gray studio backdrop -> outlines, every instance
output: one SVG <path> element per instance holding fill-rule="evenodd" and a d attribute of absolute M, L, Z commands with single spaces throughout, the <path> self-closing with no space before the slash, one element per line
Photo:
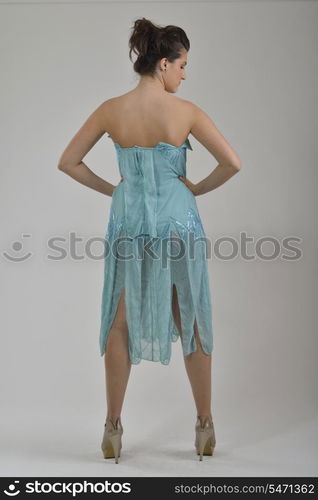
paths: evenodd
<path fill-rule="evenodd" d="M 182 476 L 317 475 L 317 299 L 317 39 L 318 3 L 309 1 L 199 2 L 0 2 L 2 163 L 1 196 L 2 244 L 1 267 L 2 305 L 1 324 L 1 475 L 90 475 L 178 475 Z M 103 459 L 100 449 L 106 407 L 103 358 L 99 354 L 98 342 L 103 271 L 102 242 L 108 220 L 111 198 L 85 187 L 56 169 L 60 154 L 89 115 L 102 101 L 130 90 L 138 81 L 128 57 L 128 33 L 135 19 L 144 15 L 156 23 L 181 25 L 191 41 L 186 78 L 177 95 L 203 107 L 242 159 L 242 171 L 216 190 L 196 199 L 206 232 L 213 245 L 209 268 L 213 305 L 214 346 L 212 368 L 213 380 L 212 405 L 217 444 L 214 456 L 199 462 L 194 451 L 195 406 L 185 370 L 180 342 L 174 344 L 170 366 L 144 361 L 132 367 L 122 414 L 124 429 L 122 457 L 119 466 Z M 84 159 L 96 174 L 117 185 L 120 179 L 114 146 L 105 134 Z M 193 151 L 188 151 L 188 178 L 195 183 L 208 175 L 218 162 L 190 135 Z M 52 249 L 52 239 L 63 252 Z"/>

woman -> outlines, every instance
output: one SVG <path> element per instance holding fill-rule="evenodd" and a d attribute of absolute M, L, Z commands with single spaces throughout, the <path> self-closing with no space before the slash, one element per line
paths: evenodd
<path fill-rule="evenodd" d="M 190 43 L 184 31 L 176 26 L 159 27 L 143 17 L 135 21 L 129 41 L 130 55 L 134 52 L 138 56 L 134 64 L 134 71 L 141 76 L 138 85 L 126 94 L 106 100 L 90 116 L 68 145 L 59 160 L 59 168 L 79 182 L 97 191 L 112 197 L 109 221 L 105 241 L 113 246 L 105 259 L 100 338 L 100 349 L 105 361 L 107 412 L 101 447 L 105 458 L 115 457 L 116 464 L 122 447 L 123 427 L 121 421 L 121 412 L 131 367 L 144 359 L 169 364 L 172 342 L 181 339 L 185 365 L 193 393 L 197 413 L 195 446 L 198 455 L 212 455 L 215 445 L 215 438 L 211 406 L 212 314 L 206 257 L 201 246 L 196 245 L 194 259 L 189 257 L 189 235 L 206 237 L 194 198 L 209 192 L 222 184 L 241 169 L 240 159 L 204 111 L 191 102 L 174 96 L 186 75 L 185 71 Z M 81 160 L 106 131 L 113 141 L 122 178 L 116 187 L 94 174 Z M 206 178 L 195 184 L 186 178 L 186 152 L 193 149 L 187 136 L 191 133 L 220 162 Z M 144 249 L 151 243 L 157 249 L 167 235 L 174 250 L 177 238 L 186 251 L 181 259 L 164 259 L 162 251 L 155 258 L 147 252 L 141 259 L 136 256 L 141 237 Z M 124 258 L 122 249 L 133 254 L 132 258 Z"/>

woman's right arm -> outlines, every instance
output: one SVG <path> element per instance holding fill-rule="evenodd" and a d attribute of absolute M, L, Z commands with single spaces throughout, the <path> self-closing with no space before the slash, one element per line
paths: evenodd
<path fill-rule="evenodd" d="M 194 195 L 201 195 L 211 191 L 224 183 L 234 175 L 240 171 L 242 165 L 239 157 L 219 131 L 211 118 L 199 107 L 193 104 L 193 122 L 190 132 L 214 157 L 219 163 L 212 172 L 205 178 L 194 186 Z"/>

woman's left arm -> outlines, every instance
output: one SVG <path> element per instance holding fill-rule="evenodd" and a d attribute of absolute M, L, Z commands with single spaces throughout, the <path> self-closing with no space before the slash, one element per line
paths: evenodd
<path fill-rule="evenodd" d="M 62 154 L 58 163 L 58 169 L 69 175 L 71 177 L 82 184 L 108 196 L 112 196 L 115 186 L 95 174 L 82 160 L 107 130 L 106 120 L 109 113 L 109 101 L 105 101 L 91 114 L 69 143 Z"/>

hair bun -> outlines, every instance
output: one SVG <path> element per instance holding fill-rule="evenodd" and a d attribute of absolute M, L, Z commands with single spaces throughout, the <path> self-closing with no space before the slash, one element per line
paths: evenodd
<path fill-rule="evenodd" d="M 129 40 L 129 57 L 132 62 L 132 52 L 136 54 L 137 58 L 134 64 L 134 70 L 141 75 L 146 74 L 153 74 L 155 70 L 157 61 L 166 56 L 171 63 L 181 56 L 181 49 L 184 48 L 187 52 L 190 47 L 190 43 L 184 31 L 179 27 L 173 25 L 169 25 L 162 27 L 153 23 L 144 17 L 135 20 Z"/>

